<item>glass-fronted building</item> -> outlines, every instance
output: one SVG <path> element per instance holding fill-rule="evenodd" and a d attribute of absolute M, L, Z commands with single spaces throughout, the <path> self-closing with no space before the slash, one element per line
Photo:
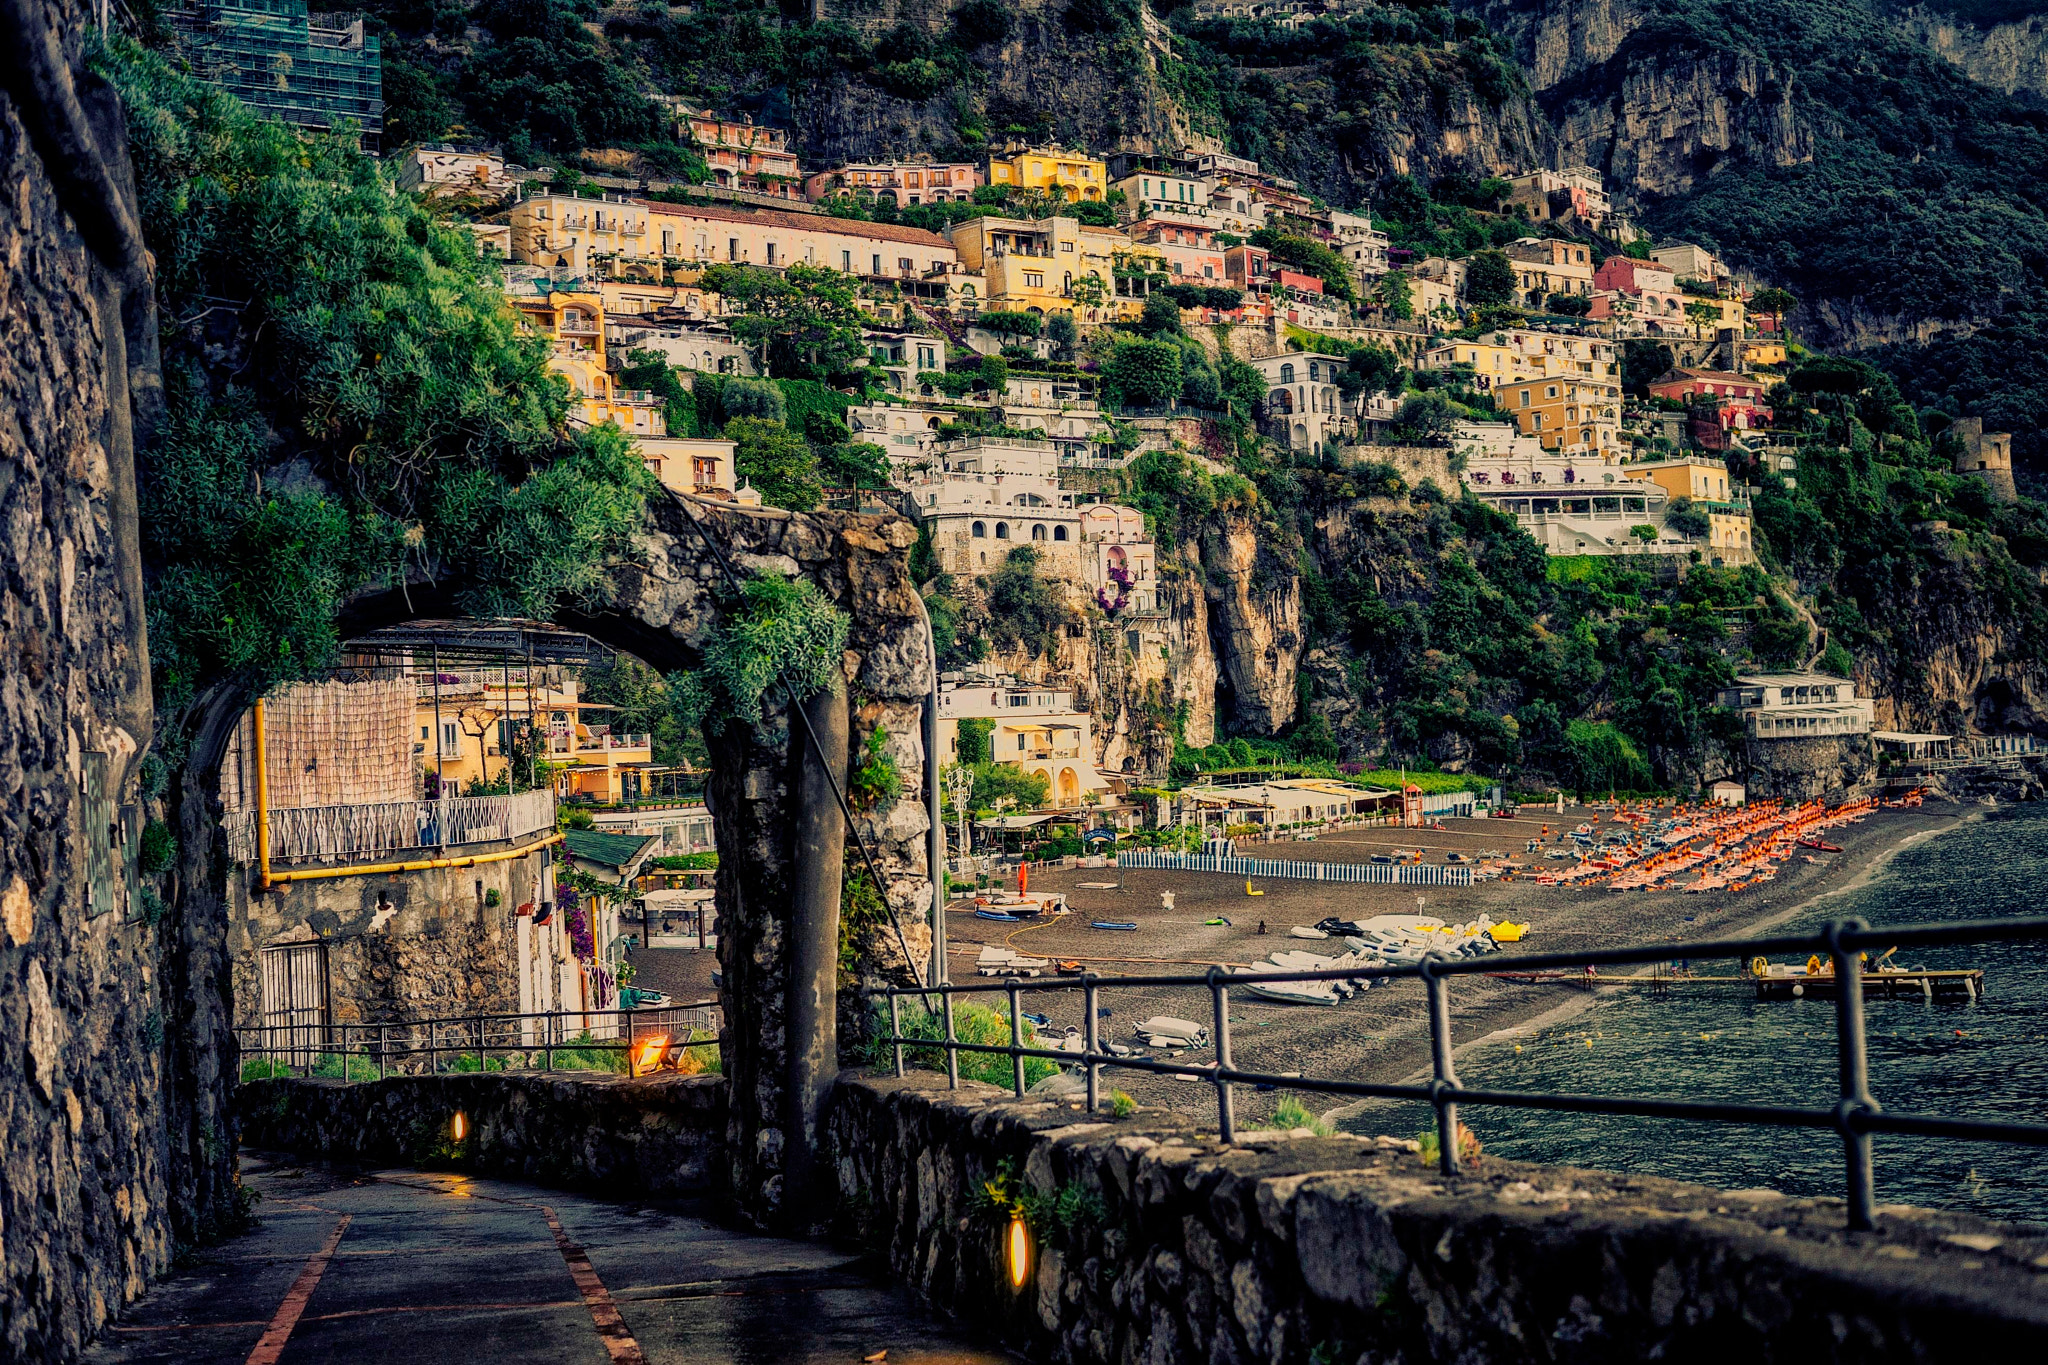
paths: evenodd
<path fill-rule="evenodd" d="M 303 128 L 328 130 L 353 120 L 367 149 L 378 150 L 383 128 L 380 37 L 366 33 L 362 14 L 309 12 L 304 0 L 201 0 L 167 15 L 182 54 L 190 61 L 195 74 L 228 90 L 260 114 Z"/>

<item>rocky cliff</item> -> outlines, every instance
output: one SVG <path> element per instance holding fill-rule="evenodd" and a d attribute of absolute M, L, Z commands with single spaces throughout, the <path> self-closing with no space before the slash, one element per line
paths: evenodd
<path fill-rule="evenodd" d="M 2048 16 L 2020 13 L 2001 21 L 1959 17 L 1952 6 L 1916 4 L 1897 11 L 1895 20 L 1902 30 L 1966 74 L 1974 82 L 2009 95 L 2026 94 L 2048 98 Z"/>

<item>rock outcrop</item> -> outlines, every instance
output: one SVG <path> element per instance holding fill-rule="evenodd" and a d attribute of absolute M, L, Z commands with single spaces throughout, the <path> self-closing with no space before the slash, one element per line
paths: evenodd
<path fill-rule="evenodd" d="M 1907 33 L 1981 85 L 2012 95 L 2027 94 L 2048 98 L 2048 15 L 2019 15 L 2005 22 L 1987 23 L 1967 21 L 1947 13 L 1938 5 L 1915 4 L 1894 14 L 1894 21 Z"/>

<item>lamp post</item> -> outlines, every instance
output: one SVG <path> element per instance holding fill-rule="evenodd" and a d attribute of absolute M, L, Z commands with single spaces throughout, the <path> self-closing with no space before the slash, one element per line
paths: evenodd
<path fill-rule="evenodd" d="M 972 770 L 964 764 L 954 768 L 948 779 L 957 816 L 959 856 L 964 859 L 971 857 L 971 846 L 968 822 L 968 809 L 976 777 Z"/>

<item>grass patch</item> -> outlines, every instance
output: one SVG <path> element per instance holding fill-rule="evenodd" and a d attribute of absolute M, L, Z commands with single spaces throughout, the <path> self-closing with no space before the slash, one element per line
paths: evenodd
<path fill-rule="evenodd" d="M 1009 1019 L 991 1008 L 969 1004 L 955 1004 L 954 1030 L 957 1041 L 992 1046 L 1008 1046 L 1011 1041 Z M 1015 1084 L 1012 1059 L 995 1054 L 963 1051 L 958 1053 L 961 1077 L 1007 1088 Z M 943 1041 L 945 1034 L 943 1016 L 920 1005 L 908 1005 L 902 1013 L 902 1037 Z M 943 1048 L 905 1047 L 906 1065 L 944 1071 L 947 1057 Z M 1031 1085 L 1059 1071 L 1057 1065 L 1046 1058 L 1024 1058 L 1025 1085 Z M 893 1065 L 892 1046 L 877 1042 L 870 1051 L 870 1065 Z M 1023 1023 L 1022 1045 L 1038 1046 L 1035 1027 L 1027 1020 Z M 888 1036 L 886 1011 L 877 1022 L 876 1038 Z"/>
<path fill-rule="evenodd" d="M 1286 1093 L 1279 1098 L 1270 1123 L 1255 1126 L 1254 1131 L 1289 1131 L 1306 1128 L 1319 1137 L 1332 1136 L 1335 1130 L 1328 1122 L 1312 1111 L 1297 1097 Z"/>
<path fill-rule="evenodd" d="M 1400 790 L 1404 783 L 1413 784 L 1424 794 L 1434 794 L 1463 791 L 1484 791 L 1497 784 L 1492 780 L 1451 774 L 1410 771 L 1406 773 L 1391 769 L 1375 769 L 1349 775 L 1348 780 L 1368 786 Z"/>
<path fill-rule="evenodd" d="M 296 1066 L 274 1057 L 249 1058 L 242 1064 L 241 1081 L 246 1082 L 265 1079 L 303 1077 L 344 1080 L 355 1082 L 378 1079 L 378 1070 L 375 1061 L 364 1056 L 323 1053 L 316 1056 L 309 1067 Z"/>

